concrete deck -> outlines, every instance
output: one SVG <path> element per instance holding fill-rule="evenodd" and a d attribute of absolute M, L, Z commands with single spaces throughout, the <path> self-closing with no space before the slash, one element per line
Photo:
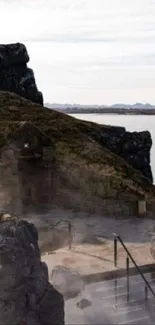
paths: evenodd
<path fill-rule="evenodd" d="M 118 246 L 118 270 L 114 266 L 114 258 L 113 254 L 114 250 L 112 232 L 115 232 L 123 238 L 124 242 L 137 263 L 140 266 L 147 264 L 155 270 L 154 260 L 150 253 L 151 236 L 155 233 L 155 220 L 151 219 L 135 219 L 119 220 L 104 218 L 92 218 L 76 218 L 73 220 L 73 245 L 71 250 L 68 249 L 66 238 L 63 247 L 55 250 L 50 249 L 52 246 L 49 233 L 47 249 L 48 254 L 42 253 L 42 260 L 47 263 L 49 271 L 49 279 L 54 266 L 60 265 L 76 269 L 85 280 L 85 289 L 79 296 L 74 299 L 65 301 L 65 325 L 77 324 L 125 324 L 155 324 L 155 299 L 149 291 L 148 296 L 148 302 L 146 306 L 145 302 L 145 287 L 144 282 L 139 275 L 134 276 L 130 276 L 130 300 L 127 304 L 126 285 L 126 278 L 121 277 L 125 271 L 126 253 L 119 243 Z M 83 298 L 88 300 L 91 305 L 81 310 L 76 304 Z M 146 277 L 148 279 L 155 291 L 155 273 L 147 273 Z M 130 262 L 130 273 L 131 273 L 133 265 Z M 115 285 L 117 280 L 117 296 Z M 120 278 L 117 277 L 118 272 Z"/>
<path fill-rule="evenodd" d="M 66 247 L 52 252 L 47 255 L 42 255 L 42 259 L 48 266 L 49 272 L 49 276 L 54 266 L 59 265 L 71 268 L 75 268 L 82 276 L 92 274 L 101 273 L 109 271 L 115 270 L 114 263 L 114 254 L 113 241 L 108 241 L 103 242 L 105 243 L 100 245 L 87 244 L 73 245 L 72 249 L 70 250 Z M 150 253 L 150 243 L 126 243 L 127 247 L 131 253 L 138 265 L 150 264 L 155 263 Z M 118 245 L 118 268 L 122 269 L 126 267 L 126 253 L 119 243 Z M 132 263 L 130 263 L 130 267 L 134 267 Z"/>
<path fill-rule="evenodd" d="M 121 278 L 116 281 L 114 280 L 107 281 L 90 284 L 85 286 L 85 289 L 81 295 L 73 299 L 65 301 L 65 325 L 78 324 L 125 324 L 155 324 L 155 299 L 149 291 L 148 294 L 148 299 L 146 304 L 145 297 L 145 290 L 144 282 L 140 276 L 131 276 L 130 279 L 130 298 L 127 304 L 126 285 L 126 278 Z M 84 309 L 80 309 L 77 304 L 82 298 L 89 299 L 87 300 L 92 304 Z M 155 279 L 154 281 L 155 274 L 147 273 L 146 277 L 149 282 L 155 291 Z"/>

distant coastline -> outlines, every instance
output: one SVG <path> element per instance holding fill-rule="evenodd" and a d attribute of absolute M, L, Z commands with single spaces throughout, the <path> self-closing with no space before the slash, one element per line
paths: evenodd
<path fill-rule="evenodd" d="M 155 115 L 155 106 L 148 104 L 141 104 L 129 105 L 129 106 L 124 104 L 120 105 L 116 104 L 110 107 L 110 106 L 85 105 L 81 105 L 61 104 L 52 104 L 46 103 L 45 106 L 51 109 L 52 109 L 68 114 L 109 114 L 130 115 Z"/>
<path fill-rule="evenodd" d="M 113 109 L 107 108 L 109 109 L 59 109 L 60 112 L 63 112 L 69 114 L 110 114 L 127 115 L 155 115 L 155 109 L 117 109 Z"/>
<path fill-rule="evenodd" d="M 66 108 L 53 108 L 53 109 L 63 113 L 70 114 L 111 114 L 128 115 L 155 115 L 155 109 L 127 109 L 117 108 L 113 109 L 109 108 L 105 109 L 84 109 Z"/>

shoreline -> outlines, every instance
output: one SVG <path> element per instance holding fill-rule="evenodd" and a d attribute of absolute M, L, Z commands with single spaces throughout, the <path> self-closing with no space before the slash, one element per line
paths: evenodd
<path fill-rule="evenodd" d="M 151 112 L 145 111 L 138 112 L 140 111 L 133 112 L 129 111 L 131 112 L 114 111 L 116 112 L 106 111 L 95 111 L 87 110 L 89 111 L 81 110 L 76 110 L 78 111 L 72 110 L 74 111 L 70 110 L 56 109 L 53 110 L 70 115 L 74 114 L 76 115 L 81 114 L 86 115 L 90 114 L 95 115 L 95 114 L 104 115 L 128 115 L 137 116 L 141 115 L 150 116 L 154 116 L 155 114 L 155 110 Z"/>

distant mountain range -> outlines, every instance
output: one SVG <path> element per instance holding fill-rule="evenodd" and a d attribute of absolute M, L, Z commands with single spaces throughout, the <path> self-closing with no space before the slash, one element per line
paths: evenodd
<path fill-rule="evenodd" d="M 121 104 L 123 103 L 118 104 L 114 104 L 110 106 L 106 105 L 89 105 L 75 104 L 71 104 L 65 103 L 67 104 L 53 103 L 51 104 L 46 102 L 44 106 L 52 109 L 65 110 L 70 110 L 75 109 L 79 110 L 83 109 L 87 110 L 86 109 L 90 110 L 95 109 L 113 108 L 113 109 L 117 108 L 115 109 L 155 109 L 155 105 L 152 105 L 148 103 L 145 104 L 141 103 L 136 103 L 132 105 L 130 104 Z"/>

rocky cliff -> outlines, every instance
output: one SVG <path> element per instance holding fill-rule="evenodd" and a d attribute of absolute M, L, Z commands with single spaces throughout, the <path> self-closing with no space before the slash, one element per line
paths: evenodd
<path fill-rule="evenodd" d="M 19 43 L 14 44 L 0 45 L 0 90 L 10 91 L 20 95 L 21 96 L 39 104 L 43 105 L 43 98 L 42 93 L 38 91 L 35 81 L 33 70 L 27 67 L 27 65 L 29 58 L 26 48 L 23 44 Z"/>
<path fill-rule="evenodd" d="M 84 133 L 91 136 L 96 141 L 104 147 L 123 158 L 128 163 L 134 168 L 140 171 L 152 184 L 153 180 L 150 164 L 150 150 L 152 145 L 152 141 L 149 132 L 127 132 L 125 128 L 100 125 L 97 126 L 95 123 L 80 122 L 79 126 Z M 25 45 L 19 43 L 15 43 L 17 44 L 0 45 L 0 89 L 13 92 L 34 102 L 43 105 L 43 98 L 42 93 L 37 90 L 33 70 L 27 67 L 27 63 L 29 62 L 29 57 Z"/>
<path fill-rule="evenodd" d="M 46 192 L 49 196 L 49 202 L 53 202 L 51 207 L 61 207 L 96 214 L 121 216 L 138 215 L 138 201 L 145 199 L 147 202 L 155 199 L 155 188 L 151 183 L 149 177 L 144 176 L 143 169 L 137 169 L 127 162 L 127 158 L 133 153 L 132 148 L 132 142 L 135 138 L 134 156 L 139 151 L 146 149 L 149 156 L 150 136 L 148 132 L 134 134 L 128 133 L 123 129 L 114 128 L 104 125 L 100 125 L 79 120 L 62 113 L 51 110 L 27 100 L 15 94 L 6 92 L 0 92 L 0 140 L 1 164 L 4 165 L 2 152 L 7 139 L 13 135 L 15 122 L 24 121 L 29 121 L 48 137 L 54 145 L 54 149 L 49 149 L 49 160 L 52 156 L 51 175 L 51 180 L 48 181 L 48 177 L 44 177 L 41 186 L 37 187 L 41 189 L 48 188 L 48 184 L 51 184 L 53 190 Z M 8 191 L 8 178 L 3 179 L 3 188 L 0 189 L 0 203 L 4 197 L 8 207 L 7 195 Z M 0 171 L 4 175 L 8 175 L 10 182 L 16 183 L 14 169 L 10 166 L 5 166 L 6 172 Z M 14 186 L 9 188 L 9 197 L 14 199 Z M 33 174 L 34 178 L 38 179 L 36 167 Z M 36 197 L 37 207 L 39 206 L 40 196 Z M 126 149 L 126 158 L 121 156 Z M 114 153 L 119 147 L 121 152 Z M 150 168 L 149 163 L 146 167 Z M 122 152 L 120 148 L 124 148 Z M 144 162 L 144 158 L 140 161 Z M 44 174 L 41 171 L 40 175 Z M 121 143 L 120 139 L 123 139 Z"/>
<path fill-rule="evenodd" d="M 150 163 L 150 151 L 152 146 L 152 142 L 151 135 L 148 131 L 136 132 L 128 132 L 125 128 L 121 127 L 110 126 L 100 125 L 97 131 L 90 132 L 91 136 L 103 146 L 121 157 L 134 168 L 140 171 L 144 176 L 148 178 L 151 183 L 153 182 L 153 178 Z"/>
<path fill-rule="evenodd" d="M 48 281 L 48 270 L 46 264 L 40 261 L 40 252 L 38 246 L 38 234 L 34 225 L 7 214 L 0 214 L 0 262 L 1 266 L 0 271 L 0 324 L 7 325 L 9 324 L 14 325 L 41 325 L 64 324 L 64 303 L 62 295 L 56 291 Z"/>

